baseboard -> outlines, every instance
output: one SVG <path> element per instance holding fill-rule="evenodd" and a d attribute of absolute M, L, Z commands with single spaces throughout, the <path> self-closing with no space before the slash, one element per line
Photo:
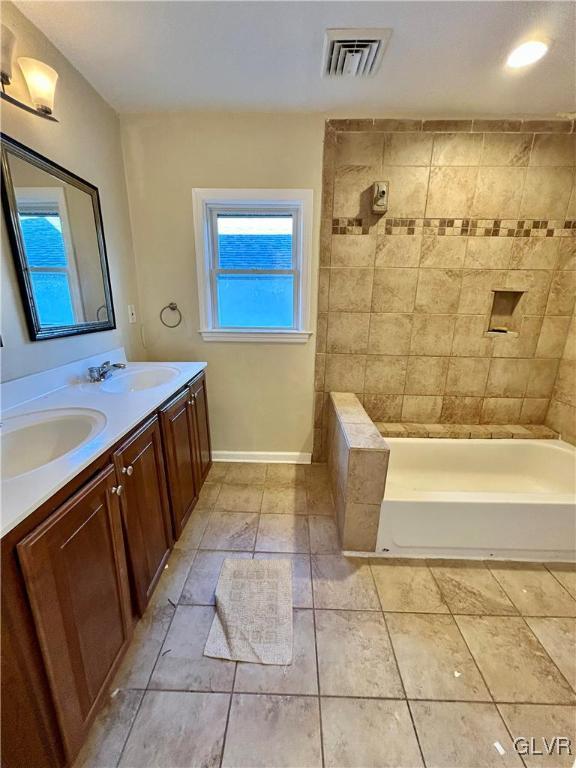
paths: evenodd
<path fill-rule="evenodd" d="M 253 462 L 282 463 L 311 464 L 311 453 L 299 452 L 262 452 L 240 451 L 212 451 L 212 457 L 215 462 Z"/>

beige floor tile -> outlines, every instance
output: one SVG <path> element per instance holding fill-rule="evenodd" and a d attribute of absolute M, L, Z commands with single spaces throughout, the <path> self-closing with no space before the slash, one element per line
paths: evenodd
<path fill-rule="evenodd" d="M 215 507 L 215 508 L 229 511 L 248 512 L 259 512 L 262 500 L 263 487 L 241 484 L 233 484 L 223 483 Z"/>
<path fill-rule="evenodd" d="M 150 601 L 149 607 L 155 607 L 159 605 L 171 604 L 175 605 L 178 602 L 185 582 L 196 555 L 196 550 L 189 550 L 180 547 L 178 542 L 173 549 L 165 566 L 164 571 L 158 582 Z"/>
<path fill-rule="evenodd" d="M 228 471 L 226 475 L 226 484 L 232 484 L 264 485 L 267 467 L 266 463 L 230 463 L 228 466 Z"/>
<path fill-rule="evenodd" d="M 576 616 L 576 602 L 554 577 L 542 565 L 517 563 L 499 566 L 491 565 L 490 569 L 510 598 L 523 615 L 538 616 Z"/>
<path fill-rule="evenodd" d="M 340 541 L 336 521 L 326 516 L 309 516 L 308 520 L 310 536 L 310 551 L 314 554 L 322 554 L 341 553 Z"/>
<path fill-rule="evenodd" d="M 200 491 L 196 505 L 192 514 L 198 510 L 212 509 L 214 507 L 221 489 L 221 483 L 211 483 L 205 482 Z"/>
<path fill-rule="evenodd" d="M 513 745 L 496 707 L 492 704 L 453 702 L 409 702 L 427 768 L 500 768 L 504 766 L 522 766 L 522 761 L 513 749 Z M 497 742 L 505 752 L 502 756 L 495 746 Z"/>
<path fill-rule="evenodd" d="M 315 485 L 308 485 L 306 490 L 307 498 L 307 506 L 308 514 L 313 515 L 335 516 L 335 509 L 329 486 Z"/>
<path fill-rule="evenodd" d="M 174 617 L 155 666 L 149 685 L 150 689 L 226 692 L 232 690 L 235 666 L 234 662 L 204 656 L 204 648 L 215 613 L 214 607 L 180 605 L 176 609 Z"/>
<path fill-rule="evenodd" d="M 217 768 L 220 761 L 229 702 L 229 694 L 215 693 L 198 693 L 167 691 L 149 691 L 145 695 L 126 745 L 120 764 L 123 768 L 180 768 L 200 765 L 204 768 Z"/>
<path fill-rule="evenodd" d="M 321 695 L 402 698 L 404 694 L 383 616 L 374 612 L 316 610 L 316 632 Z"/>
<path fill-rule="evenodd" d="M 182 549 L 194 550 L 198 548 L 212 512 L 212 509 L 205 508 L 201 509 L 195 508 L 192 513 L 177 543 L 178 547 Z M 218 485 L 209 486 L 205 484 L 204 488 L 208 488 L 212 487 L 219 488 Z"/>
<path fill-rule="evenodd" d="M 576 599 L 576 566 L 568 564 L 547 564 L 547 568 L 572 596 L 572 597 Z"/>
<path fill-rule="evenodd" d="M 120 757 L 127 737 L 145 692 L 136 690 L 119 690 L 106 704 L 98 716 L 81 751 L 73 765 L 73 768 L 101 768 L 105 766 L 116 766 Z"/>
<path fill-rule="evenodd" d="M 136 625 L 131 642 L 112 685 L 112 691 L 116 688 L 127 688 L 142 689 L 146 688 L 175 611 L 175 607 L 167 603 L 148 607 L 143 616 Z"/>
<path fill-rule="evenodd" d="M 314 601 L 315 607 L 329 609 L 368 610 L 380 611 L 380 605 L 368 563 L 366 559 L 344 557 L 343 555 L 313 555 L 311 559 Z"/>
<path fill-rule="evenodd" d="M 219 483 L 224 482 L 229 468 L 230 464 L 226 462 L 214 462 L 211 467 L 205 482 L 208 483 Z"/>
<path fill-rule="evenodd" d="M 568 754 L 568 750 L 562 748 L 561 753 L 537 755 L 524 754 L 523 758 L 527 768 L 572 768 L 574 761 L 574 746 L 576 742 L 576 708 L 567 706 L 534 705 L 526 704 L 500 704 L 498 708 L 511 733 L 513 738 L 523 738 L 518 748 L 526 750 L 526 739 L 534 736 L 536 749 L 544 753 L 546 747 L 544 738 L 551 747 L 552 737 L 557 736 L 567 737 L 571 740 L 572 748 L 572 755 Z"/>
<path fill-rule="evenodd" d="M 330 481 L 327 464 L 311 464 L 306 466 L 306 477 L 308 486 L 325 487 L 329 487 Z"/>
<path fill-rule="evenodd" d="M 438 613 L 449 613 L 449 609 L 445 604 L 429 569 L 423 561 L 407 561 L 397 560 L 386 562 L 379 560 L 371 560 L 371 567 L 383 610 L 388 611 Z"/>
<path fill-rule="evenodd" d="M 276 464 L 268 464 L 265 484 L 270 487 L 277 486 L 284 486 L 305 485 L 307 476 L 306 469 L 306 465 L 300 464 Z"/>
<path fill-rule="evenodd" d="M 425 699 L 491 701 L 490 695 L 456 624 L 451 616 L 420 614 L 396 614 L 386 614 L 386 621 L 408 699 Z"/>
<path fill-rule="evenodd" d="M 571 703 L 576 701 L 576 696 L 543 649 L 521 617 L 489 617 L 457 616 L 456 620 L 488 686 L 495 700 L 501 702 L 546 703 Z"/>
<path fill-rule="evenodd" d="M 308 523 L 306 517 L 302 516 L 278 514 L 261 514 L 256 542 L 256 550 L 266 552 L 306 553 L 310 551 L 308 531 Z"/>
<path fill-rule="evenodd" d="M 342 698 L 322 698 L 322 723 L 325 763 L 326 768 L 416 768 L 423 765 L 416 737 L 406 702 L 397 700 L 389 701 Z"/>
<path fill-rule="evenodd" d="M 262 553 L 261 553 L 254 553 L 254 559 L 289 559 L 292 563 L 292 575 L 293 607 L 307 609 L 313 607 L 310 557 L 305 554 Z"/>
<path fill-rule="evenodd" d="M 214 595 L 223 561 L 227 558 L 242 559 L 252 559 L 252 552 L 204 551 L 200 550 L 197 555 L 191 568 L 179 601 L 184 604 L 215 605 Z"/>
<path fill-rule="evenodd" d="M 437 583 L 444 599 L 453 613 L 462 614 L 517 615 L 518 612 L 493 576 L 483 563 L 467 562 L 429 561 L 428 564 Z"/>
<path fill-rule="evenodd" d="M 525 620 L 538 639 L 570 684 L 576 691 L 576 619 L 568 618 L 536 618 L 530 617 Z"/>
<path fill-rule="evenodd" d="M 235 692 L 283 694 L 318 695 L 314 622 L 313 612 L 308 610 L 294 610 L 294 639 L 292 664 L 286 666 L 257 664 L 242 662 L 238 663 L 234 688 Z"/>
<path fill-rule="evenodd" d="M 311 697 L 234 694 L 230 714 L 223 760 L 222 768 L 316 768 L 322 765 L 318 698 Z"/>
<path fill-rule="evenodd" d="M 201 542 L 202 549 L 244 550 L 252 549 L 256 538 L 258 519 L 258 513 L 231 512 L 215 509 L 208 523 Z"/>
<path fill-rule="evenodd" d="M 295 515 L 304 515 L 307 513 L 306 494 L 306 490 L 304 486 L 296 486 L 265 487 L 262 502 L 262 513 L 290 514 Z"/>

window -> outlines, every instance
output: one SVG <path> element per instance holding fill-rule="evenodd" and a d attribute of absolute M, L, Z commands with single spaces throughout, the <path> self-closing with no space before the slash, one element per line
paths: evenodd
<path fill-rule="evenodd" d="M 205 340 L 250 341 L 306 341 L 309 337 L 308 327 L 309 315 L 311 190 L 194 190 L 195 227 L 199 297 L 203 325 L 200 331 Z"/>

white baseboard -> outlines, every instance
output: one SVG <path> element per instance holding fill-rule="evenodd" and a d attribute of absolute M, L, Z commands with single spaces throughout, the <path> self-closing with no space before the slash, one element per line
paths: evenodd
<path fill-rule="evenodd" d="M 311 453 L 297 452 L 261 452 L 239 451 L 212 451 L 213 462 L 253 462 L 282 463 L 311 464 Z"/>

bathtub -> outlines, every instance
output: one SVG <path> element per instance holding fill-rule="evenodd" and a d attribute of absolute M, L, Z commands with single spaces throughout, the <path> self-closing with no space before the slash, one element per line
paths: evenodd
<path fill-rule="evenodd" d="M 559 440 L 388 438 L 390 458 L 384 497 L 381 508 L 376 552 L 387 556 L 576 561 L 576 448 Z"/>

